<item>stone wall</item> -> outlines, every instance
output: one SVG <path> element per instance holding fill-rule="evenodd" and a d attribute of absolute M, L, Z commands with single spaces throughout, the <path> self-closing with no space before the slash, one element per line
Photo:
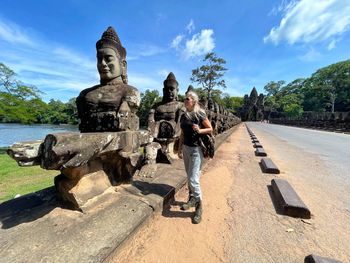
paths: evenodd
<path fill-rule="evenodd" d="M 270 123 L 308 128 L 321 129 L 333 131 L 344 132 L 350 132 L 350 112 L 333 112 L 335 113 L 327 112 L 304 112 L 301 117 L 296 118 L 280 116 L 269 117 L 269 121 Z"/>

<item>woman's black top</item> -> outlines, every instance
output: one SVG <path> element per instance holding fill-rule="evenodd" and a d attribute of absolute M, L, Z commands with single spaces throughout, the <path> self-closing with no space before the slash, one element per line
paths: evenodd
<path fill-rule="evenodd" d="M 195 124 L 199 125 L 201 129 L 203 127 L 202 123 L 207 117 L 205 112 L 203 111 L 199 111 L 196 113 L 192 112 L 186 112 L 181 116 L 180 121 L 181 128 L 183 132 L 184 136 L 184 145 L 191 146 L 189 147 L 199 146 L 198 139 L 199 141 L 199 134 L 193 130 L 192 125 Z"/>

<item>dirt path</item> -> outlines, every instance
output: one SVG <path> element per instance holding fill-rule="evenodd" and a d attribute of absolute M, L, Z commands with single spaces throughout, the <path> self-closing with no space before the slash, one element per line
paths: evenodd
<path fill-rule="evenodd" d="M 231 230 L 227 221 L 233 209 L 227 204 L 227 197 L 234 181 L 233 170 L 238 163 L 237 146 L 237 137 L 241 136 L 242 131 L 240 130 L 235 132 L 229 137 L 228 141 L 221 146 L 217 152 L 215 159 L 209 161 L 202 173 L 201 184 L 203 195 L 204 208 L 202 222 L 196 226 L 190 222 L 194 212 L 180 211 L 180 205 L 188 199 L 187 195 L 188 191 L 187 187 L 180 190 L 175 197 L 176 201 L 168 210 L 164 211 L 162 215 L 157 215 L 149 227 L 138 234 L 130 248 L 125 250 L 121 256 L 125 261 L 117 261 L 120 262 L 209 262 L 226 262 L 225 257 L 224 243 L 226 238 L 226 233 Z"/>
<path fill-rule="evenodd" d="M 279 176 L 263 174 L 258 163 L 260 159 L 254 155 L 254 150 L 245 127 L 241 125 L 219 149 L 215 158 L 208 163 L 202 174 L 201 183 L 203 194 L 204 209 L 203 220 L 198 226 L 191 223 L 192 212 L 181 211 L 179 205 L 187 199 L 187 188 L 178 191 L 175 204 L 161 214 L 157 214 L 147 227 L 140 231 L 118 258 L 118 262 L 235 262 L 255 262 L 260 263 L 281 262 L 290 263 L 303 262 L 305 256 L 312 253 L 337 259 L 350 263 L 350 212 L 343 209 L 341 200 L 331 193 L 336 190 L 327 188 L 327 169 L 319 158 L 275 138 L 262 133 L 256 133 L 269 155 L 282 171 Z M 271 180 L 276 177 L 288 180 L 312 212 L 312 219 L 306 220 L 284 216 L 277 213 L 271 198 L 271 193 L 268 188 Z"/>

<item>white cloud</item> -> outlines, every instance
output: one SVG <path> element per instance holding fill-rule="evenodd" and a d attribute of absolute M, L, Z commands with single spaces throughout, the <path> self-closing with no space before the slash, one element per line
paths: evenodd
<path fill-rule="evenodd" d="M 130 50 L 131 55 L 127 55 L 127 60 L 136 60 L 142 57 L 148 57 L 152 56 L 166 52 L 166 49 L 152 44 L 135 44 L 130 47 L 131 52 Z"/>
<path fill-rule="evenodd" d="M 0 39 L 1 39 L 12 44 L 20 44 L 33 46 L 33 42 L 32 41 L 20 27 L 8 21 L 2 20 L 0 20 Z"/>
<path fill-rule="evenodd" d="M 283 9 L 285 12 L 283 17 L 278 27 L 273 27 L 268 35 L 264 37 L 264 42 L 271 42 L 277 45 L 281 42 L 285 41 L 290 44 L 301 43 L 308 43 L 324 41 L 332 37 L 339 36 L 348 30 L 350 26 L 350 4 L 349 0 L 326 0 L 322 1 L 308 0 L 302 0 L 298 2 L 288 5 Z"/>
<path fill-rule="evenodd" d="M 187 30 L 190 35 L 195 29 L 195 27 L 193 19 L 191 19 L 189 23 L 186 27 Z"/>
<path fill-rule="evenodd" d="M 205 29 L 200 31 L 202 32 L 197 34 L 193 35 L 191 40 L 187 40 L 185 46 L 184 55 L 186 59 L 197 56 L 200 56 L 212 51 L 215 47 L 215 43 L 213 37 L 214 31 L 211 29 Z"/>
<path fill-rule="evenodd" d="M 38 37 L 39 34 L 21 27 L 9 21 L 0 20 L 0 50 L 3 50 L 0 54 L 0 61 L 7 65 L 19 75 L 18 79 L 28 84 L 34 85 L 47 94 L 44 98 L 50 98 L 50 92 L 57 94 L 58 90 L 75 90 L 78 96 L 78 91 L 98 83 L 99 78 L 96 68 L 96 62 L 74 50 L 71 50 L 55 42 L 50 41 L 42 37 Z"/>
<path fill-rule="evenodd" d="M 184 36 L 185 35 L 180 35 L 176 36 L 173 40 L 171 44 L 171 47 L 177 50 L 178 49 L 179 49 L 181 41 L 183 40 Z"/>
<path fill-rule="evenodd" d="M 298 57 L 301 61 L 308 62 L 310 62 L 318 60 L 321 56 L 321 54 L 317 51 L 312 48 L 308 51 L 308 52 L 303 55 Z"/>
<path fill-rule="evenodd" d="M 270 11 L 269 15 L 276 15 L 280 13 L 286 13 L 297 4 L 298 0 L 282 0 L 282 1 L 278 6 L 272 7 L 274 8 Z"/>
<path fill-rule="evenodd" d="M 335 48 L 336 44 L 337 41 L 333 39 L 329 44 L 327 48 L 329 50 L 331 50 Z"/>
<path fill-rule="evenodd" d="M 156 89 L 162 85 L 162 80 L 159 80 L 151 78 L 142 74 L 137 73 L 133 72 L 129 72 L 128 75 L 128 79 L 129 85 L 131 85 L 135 87 L 141 92 L 147 90 L 145 89 L 149 89 L 153 90 Z"/>

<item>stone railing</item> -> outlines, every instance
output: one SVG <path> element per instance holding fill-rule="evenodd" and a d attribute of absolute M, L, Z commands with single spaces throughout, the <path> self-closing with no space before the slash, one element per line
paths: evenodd
<path fill-rule="evenodd" d="M 350 112 L 333 112 L 335 113 L 327 112 L 322 113 L 318 112 L 304 112 L 302 116 L 297 118 L 287 117 L 283 117 L 269 118 L 270 123 L 293 126 L 309 128 L 317 129 L 321 129 L 340 132 L 350 132 Z"/>

